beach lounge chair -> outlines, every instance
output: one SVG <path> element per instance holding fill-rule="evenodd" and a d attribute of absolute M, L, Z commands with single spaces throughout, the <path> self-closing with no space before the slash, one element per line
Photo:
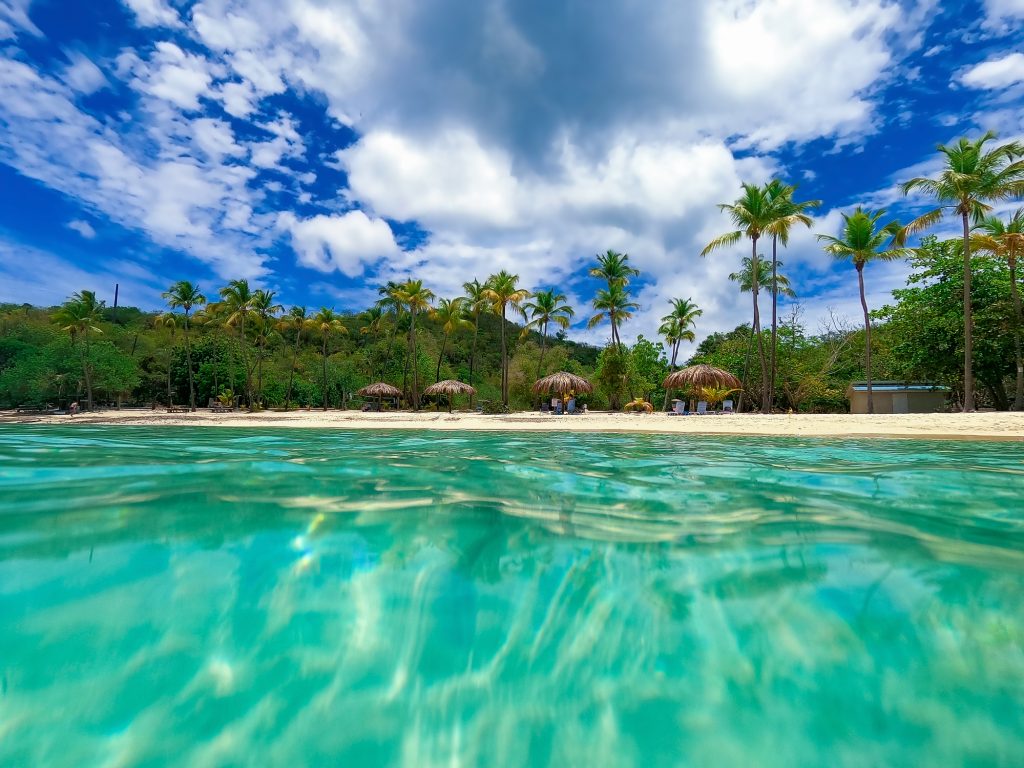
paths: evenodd
<path fill-rule="evenodd" d="M 686 405 L 683 401 L 679 400 L 675 400 L 673 404 L 673 408 L 669 415 L 687 415 Z"/>
<path fill-rule="evenodd" d="M 567 404 L 567 413 L 572 414 L 576 413 L 576 402 L 575 398 L 570 398 Z"/>
<path fill-rule="evenodd" d="M 734 413 L 733 402 L 732 400 L 724 400 L 723 405 L 722 412 L 725 413 L 730 413 L 728 414 Z"/>
<path fill-rule="evenodd" d="M 697 409 L 696 411 L 697 415 L 705 415 L 707 412 L 707 407 L 708 403 L 705 401 L 699 401 L 697 404 Z"/>

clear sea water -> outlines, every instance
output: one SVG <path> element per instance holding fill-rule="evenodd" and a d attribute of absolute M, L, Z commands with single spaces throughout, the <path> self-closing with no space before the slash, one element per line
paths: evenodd
<path fill-rule="evenodd" d="M 1024 766 L 1024 443 L 639 436 L 122 428 L 0 427 L 0 766 L 621 766 Z"/>

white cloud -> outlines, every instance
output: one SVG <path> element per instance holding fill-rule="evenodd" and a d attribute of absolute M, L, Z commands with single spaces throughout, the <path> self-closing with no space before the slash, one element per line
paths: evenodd
<path fill-rule="evenodd" d="M 1015 52 L 977 64 L 960 74 L 959 79 L 965 85 L 972 88 L 991 90 L 1003 89 L 1024 81 L 1024 53 Z"/>
<path fill-rule="evenodd" d="M 303 265 L 324 272 L 337 270 L 351 277 L 359 276 L 366 267 L 383 258 L 396 254 L 398 250 L 391 229 L 385 221 L 368 217 L 363 211 L 356 210 L 340 215 L 318 215 L 308 219 L 300 220 L 290 213 L 282 214 L 278 225 L 289 232 L 300 261 Z"/>
<path fill-rule="evenodd" d="M 145 63 L 139 62 L 136 66 L 137 77 L 133 84 L 138 90 L 171 103 L 183 110 L 198 110 L 200 105 L 199 100 L 200 95 L 213 96 L 209 91 L 212 79 L 209 62 L 201 56 L 185 52 L 175 44 L 168 42 L 159 42 L 151 59 Z"/>
<path fill-rule="evenodd" d="M 1015 31 L 1019 34 L 1018 20 L 1024 18 L 1024 0 L 984 0 L 985 16 L 984 27 L 1002 33 Z"/>
<path fill-rule="evenodd" d="M 41 32 L 33 23 L 29 17 L 28 10 L 32 0 L 5 0 L 0 3 L 0 40 L 14 38 L 19 30 L 37 36 L 41 36 Z"/>
<path fill-rule="evenodd" d="M 67 224 L 68 228 L 79 233 L 84 239 L 93 239 L 96 235 L 96 231 L 87 221 L 77 219 L 71 221 Z"/>
<path fill-rule="evenodd" d="M 161 26 L 166 27 L 176 27 L 181 26 L 181 19 L 175 10 L 169 6 L 166 0 L 123 0 L 124 4 L 131 10 L 140 26 L 147 27 Z"/>
<path fill-rule="evenodd" d="M 74 90 L 83 94 L 90 94 L 108 85 L 108 81 L 102 72 L 91 59 L 79 52 L 73 51 L 66 52 L 70 63 L 64 71 L 63 79 L 66 84 Z"/>

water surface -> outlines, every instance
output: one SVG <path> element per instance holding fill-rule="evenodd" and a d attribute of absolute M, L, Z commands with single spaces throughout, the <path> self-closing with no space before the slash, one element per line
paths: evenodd
<path fill-rule="evenodd" d="M 785 439 L 682 436 L 523 434 L 24 426 L 0 428 L 0 766 L 262 766 L 271 765 L 732 766 L 1023 765 L 1024 761 L 1024 448 L 1013 443 Z"/>

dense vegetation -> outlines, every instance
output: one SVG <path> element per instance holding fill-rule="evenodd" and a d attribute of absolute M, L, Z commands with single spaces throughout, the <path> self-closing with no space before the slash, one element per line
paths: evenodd
<path fill-rule="evenodd" d="M 251 407 L 350 407 L 355 392 L 367 383 L 383 380 L 401 388 L 405 405 L 420 409 L 425 385 L 449 378 L 471 383 L 490 410 L 535 408 L 534 380 L 561 369 L 586 377 L 595 391 L 578 399 L 594 408 L 649 410 L 649 402 L 667 408 L 671 394 L 661 387 L 667 373 L 679 366 L 681 343 L 693 341 L 701 311 L 691 298 L 673 299 L 658 329 L 664 340 L 638 339 L 631 347 L 622 342 L 621 330 L 639 307 L 631 295 L 630 280 L 639 274 L 627 255 L 608 250 L 589 272 L 604 283 L 593 298 L 589 326 L 608 325 L 611 341 L 604 349 L 569 341 L 565 332 L 576 312 L 555 288 L 530 294 L 508 271 L 464 283 L 464 296 L 440 299 L 418 279 L 381 286 L 378 303 L 357 315 L 278 305 L 273 291 L 253 290 L 245 280 L 234 280 L 209 297 L 190 281 L 179 281 L 166 291 L 167 312 L 146 313 L 134 308 L 109 308 L 91 292 L 82 290 L 54 309 L 0 304 L 0 408 L 72 402 L 205 405 L 217 399 Z M 1016 143 L 987 148 L 994 135 L 939 148 L 946 164 L 938 178 L 907 181 L 903 191 L 924 190 L 939 206 L 906 225 L 884 220 L 885 211 L 853 210 L 838 236 L 818 234 L 826 252 L 854 266 L 865 324 L 857 329 L 834 315 L 818 329 L 806 329 L 800 303 L 791 302 L 780 317 L 778 297 L 795 297 L 779 256 L 795 226 L 814 226 L 810 213 L 821 201 L 795 201 L 795 187 L 773 180 L 762 186 L 744 184 L 740 199 L 721 206 L 737 227 L 710 242 L 702 254 L 709 257 L 748 239 L 751 251 L 730 278 L 752 298 L 752 323 L 706 337 L 688 362 L 713 364 L 741 378 L 737 407 L 839 412 L 847 408 L 846 387 L 857 378 L 872 378 L 926 381 L 950 386 L 953 405 L 970 411 L 976 404 L 1024 410 L 1024 368 L 1018 259 L 1024 252 L 1024 208 L 1005 221 L 991 215 L 992 202 L 1024 196 L 1024 146 Z M 893 292 L 893 304 L 872 310 L 866 303 L 865 273 L 872 261 L 908 258 L 914 270 L 905 287 Z M 933 226 L 948 211 L 961 219 L 964 236 L 944 241 L 926 236 L 918 248 L 907 248 L 907 237 Z M 759 293 L 770 298 L 771 327 L 761 325 Z M 695 394 L 721 401 L 731 390 L 719 388 Z M 771 242 L 771 261 L 760 254 L 757 243 Z"/>

